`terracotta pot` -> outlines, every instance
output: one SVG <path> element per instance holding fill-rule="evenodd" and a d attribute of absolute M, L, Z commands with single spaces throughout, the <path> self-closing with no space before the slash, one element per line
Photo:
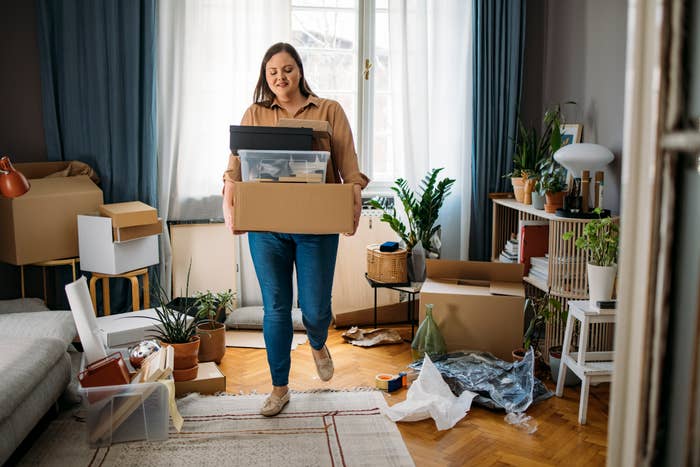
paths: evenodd
<path fill-rule="evenodd" d="M 524 198 L 524 182 L 523 177 L 511 177 L 511 181 L 512 183 L 516 201 L 522 203 Z"/>
<path fill-rule="evenodd" d="M 530 205 L 532 204 L 532 193 L 534 189 L 535 184 L 538 178 L 536 177 L 531 178 L 529 177 L 523 177 L 523 204 Z"/>
<path fill-rule="evenodd" d="M 225 340 L 225 324 L 216 322 L 208 322 L 197 325 L 197 332 L 200 339 L 200 343 L 198 357 L 199 362 L 209 362 L 213 361 L 217 364 L 220 364 L 221 360 L 225 354 L 226 347 Z"/>
<path fill-rule="evenodd" d="M 196 369 L 198 365 L 198 356 L 200 341 L 199 336 L 194 336 L 189 343 L 180 343 L 172 344 L 163 342 L 163 346 L 171 345 L 174 349 L 174 375 L 175 381 L 184 381 L 193 379 L 196 377 L 197 373 Z M 192 368 L 196 368 L 192 376 Z"/>
<path fill-rule="evenodd" d="M 30 186 L 29 182 L 23 174 L 15 170 L 7 156 L 0 158 L 0 192 L 4 197 L 13 198 L 23 195 L 29 190 Z"/>
<path fill-rule="evenodd" d="M 566 192 L 563 191 L 555 193 L 547 192 L 545 195 L 545 203 L 544 207 L 546 213 L 555 213 L 557 209 L 558 209 L 563 207 L 564 197 Z"/>

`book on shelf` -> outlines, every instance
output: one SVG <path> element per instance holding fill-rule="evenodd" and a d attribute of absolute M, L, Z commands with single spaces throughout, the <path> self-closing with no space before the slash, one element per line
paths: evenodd
<path fill-rule="evenodd" d="M 513 255 L 510 254 L 505 251 L 503 251 L 499 256 L 499 261 L 505 263 L 517 263 L 517 256 Z"/>
<path fill-rule="evenodd" d="M 548 256 L 546 255 L 542 257 L 538 257 L 534 256 L 530 258 L 531 267 L 536 267 L 542 270 L 548 270 L 549 263 Z"/>
<path fill-rule="evenodd" d="M 549 225 L 548 221 L 529 220 L 521 220 L 519 224 L 519 247 L 518 262 L 524 264 L 524 274 L 528 274 L 531 265 L 530 258 L 534 256 L 540 257 L 548 252 L 549 236 Z"/>

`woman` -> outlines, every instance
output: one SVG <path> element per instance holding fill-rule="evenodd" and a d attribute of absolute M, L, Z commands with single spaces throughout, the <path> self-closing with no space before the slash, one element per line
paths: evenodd
<path fill-rule="evenodd" d="M 250 232 L 248 236 L 251 254 L 263 297 L 264 311 L 263 330 L 273 387 L 260 412 L 264 416 L 273 416 L 279 413 L 289 400 L 288 381 L 291 360 L 290 351 L 293 334 L 291 313 L 292 303 L 292 271 L 296 264 L 299 300 L 317 371 L 321 380 L 329 381 L 333 374 L 333 362 L 325 344 L 331 319 L 331 292 L 339 235 L 286 234 L 270 232 Z M 310 89 L 305 79 L 301 58 L 291 44 L 277 43 L 269 48 L 262 61 L 259 78 L 254 94 L 254 104 L 247 109 L 242 119 L 241 125 L 276 126 L 279 118 L 290 118 L 328 121 L 332 128 L 330 147 L 333 170 L 328 170 L 327 182 L 354 184 L 354 224 L 353 235 L 358 225 L 361 207 L 360 191 L 368 184 L 368 178 L 359 171 L 351 130 L 345 113 L 337 102 L 317 97 Z M 227 228 L 234 234 L 233 217 L 233 183 L 241 180 L 239 157 L 232 154 L 224 178 L 223 212 Z"/>

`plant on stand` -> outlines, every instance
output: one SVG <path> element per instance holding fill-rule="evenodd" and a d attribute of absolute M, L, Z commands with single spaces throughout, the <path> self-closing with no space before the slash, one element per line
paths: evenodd
<path fill-rule="evenodd" d="M 194 302 L 194 306 L 197 311 L 197 317 L 199 320 L 197 326 L 197 333 L 200 338 L 200 344 L 198 358 L 200 362 L 206 362 L 213 361 L 218 365 L 225 354 L 226 345 L 225 340 L 225 326 L 222 321 L 225 319 L 227 312 L 231 310 L 236 294 L 229 289 L 224 292 L 214 293 L 208 290 L 195 295 Z"/>
<path fill-rule="evenodd" d="M 593 211 L 599 218 L 592 220 L 584 226 L 582 235 L 577 238 L 575 243 L 578 248 L 587 250 L 587 270 L 589 293 L 589 298 L 591 302 L 611 300 L 612 296 L 617 269 L 617 259 L 619 244 L 619 226 L 611 217 L 601 218 L 602 211 L 599 207 Z M 561 237 L 565 240 L 569 240 L 574 236 L 574 232 L 567 232 Z"/>
<path fill-rule="evenodd" d="M 384 212 L 380 221 L 387 222 L 390 226 L 399 236 L 409 253 L 408 266 L 409 279 L 413 282 L 419 282 L 425 280 L 425 257 L 438 258 L 440 253 L 439 231 L 441 225 L 436 225 L 439 211 L 456 180 L 447 177 L 438 181 L 437 176 L 444 168 L 437 168 L 431 170 L 421 181 L 418 193 L 414 193 L 409 186 L 407 180 L 400 178 L 395 181 L 395 186 L 391 187 L 401 202 L 407 223 L 402 222 L 395 206 L 388 206 L 387 202 L 370 201 L 371 206 Z"/>

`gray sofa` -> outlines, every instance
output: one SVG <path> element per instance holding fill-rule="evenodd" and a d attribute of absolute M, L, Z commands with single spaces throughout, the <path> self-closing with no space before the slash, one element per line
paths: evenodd
<path fill-rule="evenodd" d="M 67 351 L 77 333 L 71 311 L 50 311 L 40 299 L 19 299 L 17 300 L 0 300 L 0 395 L 0 464 L 4 463 L 37 423 L 58 399 L 67 387 L 71 379 L 71 360 Z"/>

